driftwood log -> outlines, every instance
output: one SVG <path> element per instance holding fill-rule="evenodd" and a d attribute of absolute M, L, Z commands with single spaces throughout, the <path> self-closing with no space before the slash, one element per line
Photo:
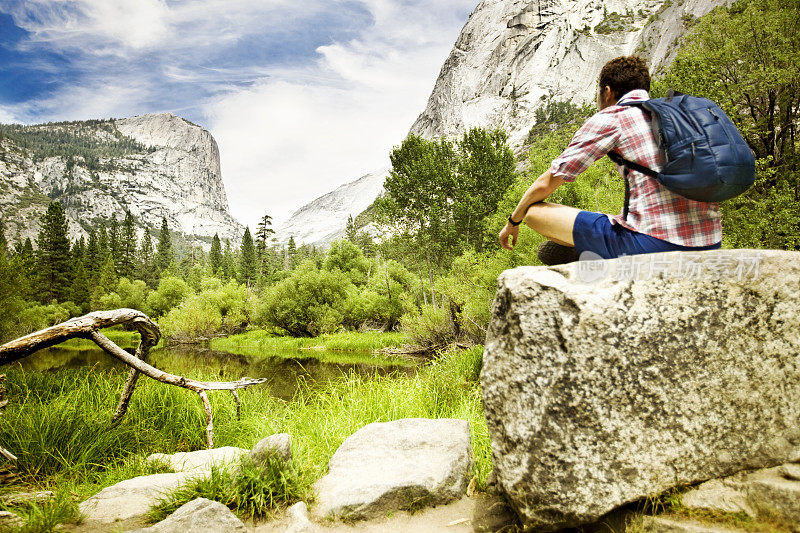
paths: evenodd
<path fill-rule="evenodd" d="M 107 353 L 123 362 L 131 368 L 112 419 L 113 424 L 117 422 L 125 415 L 140 373 L 160 382 L 188 389 L 199 394 L 206 417 L 206 438 L 208 448 L 213 448 L 213 415 L 206 391 L 227 390 L 231 392 L 236 403 L 238 419 L 240 415 L 240 400 L 236 390 L 265 382 L 266 378 L 259 379 L 243 378 L 234 382 L 203 382 L 180 376 L 170 374 L 152 366 L 146 362 L 150 349 L 159 342 L 161 335 L 158 326 L 146 315 L 134 309 L 119 309 L 90 313 L 20 338 L 0 346 L 0 366 L 16 361 L 44 348 L 50 347 L 71 338 L 84 338 L 92 340 Z M 141 340 L 134 355 L 122 349 L 100 332 L 100 329 L 120 324 L 130 324 L 140 332 Z"/>

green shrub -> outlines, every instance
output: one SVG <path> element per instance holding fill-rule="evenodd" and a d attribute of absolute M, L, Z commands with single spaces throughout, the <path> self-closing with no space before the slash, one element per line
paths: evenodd
<path fill-rule="evenodd" d="M 150 294 L 147 298 L 147 305 L 150 309 L 154 317 L 162 316 L 175 307 L 191 294 L 192 290 L 186 282 L 179 278 L 171 276 L 160 278 L 158 289 Z"/>
<path fill-rule="evenodd" d="M 411 342 L 425 348 L 442 348 L 456 340 L 456 332 L 448 310 L 443 308 L 438 308 L 428 305 L 424 305 L 418 310 L 412 310 L 403 315 L 400 321 L 401 328 L 408 336 Z"/>
<path fill-rule="evenodd" d="M 296 466 L 291 462 L 285 462 L 279 458 L 269 457 L 261 464 L 257 464 L 248 457 L 244 457 L 238 465 L 224 469 L 212 468 L 210 477 L 195 479 L 172 492 L 155 504 L 147 517 L 154 522 L 162 520 L 181 506 L 197 498 L 205 498 L 223 503 L 242 517 L 250 518 L 267 516 L 280 507 L 289 505 L 308 498 L 308 487 L 303 482 Z"/>
<path fill-rule="evenodd" d="M 345 305 L 352 283 L 338 271 L 332 272 L 318 268 L 311 262 L 304 262 L 287 278 L 279 282 L 268 290 L 263 299 L 263 304 L 258 314 L 257 321 L 260 325 L 279 327 L 296 336 L 316 336 L 334 331 L 340 328 L 345 318 Z"/>
<path fill-rule="evenodd" d="M 243 329 L 249 322 L 251 314 L 251 301 L 246 287 L 232 280 L 225 284 L 216 278 L 203 278 L 200 292 L 189 296 L 159 320 L 159 325 L 165 338 L 175 340 L 189 340 L 199 338 L 206 338 L 222 334 L 229 334 Z"/>

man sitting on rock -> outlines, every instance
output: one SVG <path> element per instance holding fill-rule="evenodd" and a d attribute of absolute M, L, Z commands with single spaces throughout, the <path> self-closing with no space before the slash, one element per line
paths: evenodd
<path fill-rule="evenodd" d="M 543 201 L 563 183 L 572 181 L 598 159 L 613 151 L 628 160 L 657 171 L 663 169 L 664 161 L 652 128 L 650 114 L 639 106 L 623 106 L 618 104 L 649 99 L 650 77 L 646 63 L 638 55 L 612 59 L 601 69 L 597 101 L 599 112 L 589 118 L 577 132 L 566 149 L 524 194 L 499 236 L 501 245 L 510 251 L 516 244 L 520 224 L 524 221 L 528 226 L 548 239 L 539 247 L 539 256 L 542 262 L 549 265 L 576 261 L 583 252 L 593 252 L 590 257 L 614 258 L 619 256 L 677 250 L 703 250 L 720 248 L 722 235 L 721 219 L 718 203 L 701 202 L 688 199 L 669 190 L 652 178 L 630 168 L 627 176 L 630 198 L 627 216 L 598 213 Z"/>

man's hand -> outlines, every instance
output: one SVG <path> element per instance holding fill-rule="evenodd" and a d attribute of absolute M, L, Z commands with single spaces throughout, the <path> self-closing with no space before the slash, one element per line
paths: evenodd
<path fill-rule="evenodd" d="M 499 235 L 500 243 L 502 247 L 508 250 L 513 250 L 513 248 L 516 244 L 518 236 L 519 230 L 519 226 L 514 226 L 509 223 L 508 222 Z"/>

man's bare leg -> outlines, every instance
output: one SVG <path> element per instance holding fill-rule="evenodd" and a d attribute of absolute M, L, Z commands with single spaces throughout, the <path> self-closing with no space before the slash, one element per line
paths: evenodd
<path fill-rule="evenodd" d="M 552 241 L 565 246 L 574 246 L 573 233 L 574 223 L 580 209 L 549 202 L 537 202 L 529 208 L 524 220 L 527 226 Z"/>

